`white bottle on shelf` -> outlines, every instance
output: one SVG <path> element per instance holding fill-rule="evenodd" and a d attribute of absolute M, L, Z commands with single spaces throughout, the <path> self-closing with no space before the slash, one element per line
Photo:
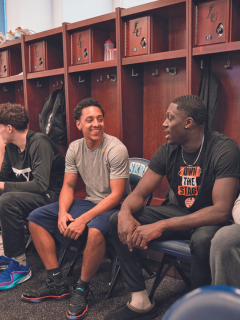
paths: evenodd
<path fill-rule="evenodd" d="M 106 42 L 105 40 L 104 47 L 104 61 L 106 61 L 110 60 L 109 54 L 108 50 L 114 48 L 114 44 L 113 43 L 109 38 Z"/>

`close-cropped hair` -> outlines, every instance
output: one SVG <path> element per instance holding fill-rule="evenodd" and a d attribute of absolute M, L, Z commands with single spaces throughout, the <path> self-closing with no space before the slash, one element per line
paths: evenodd
<path fill-rule="evenodd" d="M 74 118 L 75 122 L 80 119 L 80 118 L 82 114 L 82 110 L 87 107 L 94 106 L 98 107 L 101 111 L 104 118 L 105 113 L 103 108 L 102 107 L 99 102 L 94 99 L 89 97 L 89 98 L 84 99 L 80 101 L 74 110 Z"/>
<path fill-rule="evenodd" d="M 0 104 L 0 124 L 7 125 L 5 126 L 10 125 L 16 129 L 16 130 L 21 131 L 26 130 L 29 122 L 29 117 L 28 112 L 25 108 L 25 107 L 20 104 L 14 104 L 7 102 L 9 103 Z"/>
<path fill-rule="evenodd" d="M 181 96 L 173 100 L 172 103 L 177 104 L 177 109 L 185 113 L 188 117 L 192 117 L 194 121 L 197 125 L 203 125 L 207 120 L 207 108 L 205 104 L 201 98 L 197 96 L 193 95 L 184 95 L 186 96 Z"/>

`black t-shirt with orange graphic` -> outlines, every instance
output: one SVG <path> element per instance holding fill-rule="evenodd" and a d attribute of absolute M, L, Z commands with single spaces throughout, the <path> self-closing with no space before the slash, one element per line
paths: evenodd
<path fill-rule="evenodd" d="M 183 158 L 188 165 L 193 164 L 197 159 L 200 149 L 193 153 L 187 153 L 183 151 L 180 145 L 170 145 L 167 143 L 161 146 L 154 154 L 148 167 L 156 173 L 163 176 L 166 175 L 169 183 L 178 201 L 179 205 L 193 212 L 212 205 L 212 191 L 215 180 L 228 177 L 240 178 L 240 155 L 239 148 L 236 142 L 224 135 L 217 132 L 211 132 L 205 134 L 204 144 L 198 160 L 193 166 L 188 166 L 184 163 Z"/>

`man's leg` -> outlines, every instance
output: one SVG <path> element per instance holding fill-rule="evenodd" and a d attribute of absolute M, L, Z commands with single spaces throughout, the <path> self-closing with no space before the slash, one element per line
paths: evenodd
<path fill-rule="evenodd" d="M 2 233 L 4 249 L 6 257 L 2 256 L 1 259 L 0 264 L 8 264 L 8 268 L 0 274 L 0 289 L 3 290 L 9 289 L 24 281 L 25 281 L 31 277 L 31 271 L 27 262 L 26 263 L 25 246 L 25 231 L 24 222 L 31 211 L 37 207 L 45 205 L 50 201 L 48 198 L 41 195 L 23 192 L 9 192 L 1 195 L 0 200 L 0 212 Z"/>
<path fill-rule="evenodd" d="M 29 229 L 31 233 L 32 239 L 35 247 L 46 269 L 47 270 L 51 269 L 58 268 L 58 263 L 56 251 L 56 246 L 55 241 L 53 237 L 47 230 L 31 221 L 29 221 Z"/>
<path fill-rule="evenodd" d="M 204 226 L 195 229 L 192 234 L 190 244 L 191 253 L 192 257 L 191 262 L 191 288 L 193 289 L 201 287 L 207 285 L 211 285 L 211 276 L 209 259 L 210 251 L 211 240 L 215 234 L 222 226 Z"/>
<path fill-rule="evenodd" d="M 240 287 L 240 277 L 239 273 L 240 265 L 240 225 L 234 224 L 230 226 L 226 226 L 222 228 L 216 233 L 211 242 L 210 257 L 210 263 L 212 279 L 212 285 L 229 285 L 231 286 Z"/>
<path fill-rule="evenodd" d="M 93 228 L 89 228 L 87 242 L 85 250 L 84 250 L 82 267 L 81 272 L 81 279 L 85 282 L 90 282 L 90 281 L 98 269 L 106 251 L 106 242 L 104 237 L 102 233 L 97 229 Z"/>
<path fill-rule="evenodd" d="M 47 276 L 46 283 L 35 290 L 27 291 L 22 294 L 22 300 L 29 302 L 40 302 L 51 299 L 58 300 L 63 300 L 69 298 L 69 289 L 65 279 L 62 274 L 58 264 L 56 252 L 55 237 L 63 247 L 67 248 L 72 241 L 70 238 L 65 238 L 60 232 L 58 228 L 58 214 L 59 208 L 58 203 L 53 203 L 35 210 L 28 216 L 30 230 L 35 247 L 47 271 Z M 83 209 L 81 212 L 81 206 L 76 205 L 76 200 L 71 207 L 76 211 L 72 213 L 75 219 L 78 216 L 74 215 L 78 209 L 79 215 L 85 212 Z"/>
<path fill-rule="evenodd" d="M 105 212 L 94 218 L 87 224 L 88 228 L 88 237 L 86 247 L 84 251 L 81 275 L 73 291 L 72 297 L 69 302 L 69 306 L 67 312 L 67 317 L 70 319 L 80 319 L 86 316 L 88 311 L 88 304 L 89 284 L 92 278 L 98 269 L 106 250 L 106 245 L 105 236 L 109 231 L 109 220 L 111 216 L 117 209 L 113 209 Z"/>
<path fill-rule="evenodd" d="M 132 299 L 128 306 L 124 306 L 122 309 L 118 309 L 109 313 L 104 319 L 108 320 L 119 319 L 125 319 L 125 313 L 134 319 L 138 316 L 140 320 L 140 314 L 144 317 L 148 317 L 148 319 L 156 317 L 156 310 L 149 300 L 146 291 L 140 260 L 135 248 L 131 253 L 127 246 L 120 241 L 118 235 L 118 216 L 116 212 L 110 219 L 110 225 L 111 233 L 120 264 L 122 276 L 126 291 L 132 293 Z M 161 220 L 170 218 L 174 216 L 182 216 L 188 214 L 188 211 L 183 209 L 178 206 L 148 206 L 141 209 L 133 215 L 135 219 L 141 223 L 141 225 L 150 224 Z M 180 230 L 182 231 L 167 231 L 163 233 L 159 240 L 190 239 L 190 231 Z"/>

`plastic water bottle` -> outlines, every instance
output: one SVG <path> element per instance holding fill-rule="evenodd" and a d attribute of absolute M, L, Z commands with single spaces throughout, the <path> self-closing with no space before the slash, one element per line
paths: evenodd
<path fill-rule="evenodd" d="M 114 46 L 113 42 L 109 39 L 106 41 L 105 40 L 104 47 L 104 61 L 106 61 L 110 60 L 109 54 L 108 50 L 113 48 Z"/>

